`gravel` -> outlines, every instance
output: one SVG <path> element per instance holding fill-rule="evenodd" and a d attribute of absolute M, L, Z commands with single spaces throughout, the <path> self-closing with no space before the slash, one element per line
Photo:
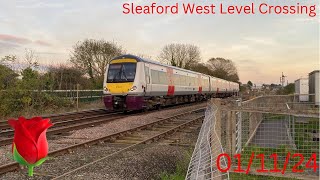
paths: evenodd
<path fill-rule="evenodd" d="M 145 179 L 136 172 L 146 171 L 147 167 L 142 164 L 148 164 L 147 162 L 154 162 L 150 169 L 145 177 L 149 177 L 153 176 L 161 170 L 166 169 L 172 171 L 172 162 L 182 157 L 181 156 L 181 150 L 191 149 L 188 147 L 177 147 L 158 144 L 145 147 L 142 148 L 146 150 L 146 154 L 143 153 L 142 158 L 136 161 L 133 159 L 134 163 L 126 168 L 128 172 L 121 172 L 121 163 L 125 163 L 127 161 L 118 157 L 114 160 L 116 164 L 120 163 L 118 167 L 113 163 L 105 165 L 104 166 L 113 169 L 112 172 L 108 172 L 104 169 L 100 172 L 90 171 L 86 174 L 82 176 L 77 173 L 76 179 L 88 179 L 91 177 L 95 179 L 141 179 Z M 206 106 L 206 103 L 202 103 L 191 106 L 174 109 L 170 109 L 152 112 L 145 115 L 132 115 L 128 117 L 104 124 L 97 126 L 73 131 L 66 133 L 62 136 L 50 136 L 48 141 L 51 151 L 92 139 L 122 131 L 145 124 L 153 122 L 163 118 L 169 117 L 173 115 L 201 108 Z M 48 176 L 36 176 L 36 179 L 51 179 L 50 177 L 80 166 L 84 163 L 88 161 L 90 162 L 105 155 L 105 154 L 113 152 L 116 148 L 111 148 L 107 146 L 98 146 L 90 147 L 90 151 L 83 151 L 83 148 L 75 150 L 75 153 L 63 156 L 59 156 L 45 162 L 41 167 L 37 167 L 37 171 Z M 11 146 L 0 146 L 0 160 L 1 164 L 6 164 L 12 162 L 11 155 Z M 10 172 L 0 177 L 0 179 L 28 179 L 26 170 L 22 170 L 24 173 Z M 126 156 L 137 157 L 135 150 L 131 151 L 126 151 Z M 123 173 L 133 173 L 132 177 L 122 176 Z M 159 166 L 159 168 L 151 168 L 155 165 Z M 100 167 L 99 163 L 93 167 Z M 196 139 L 196 135 L 190 138 Z M 158 158 L 161 154 L 164 157 Z M 190 133 L 186 133 L 186 135 L 190 135 Z M 100 175 L 102 171 L 104 175 Z M 50 172 L 49 174 L 45 172 Z"/>
<path fill-rule="evenodd" d="M 163 172 L 171 172 L 175 171 L 177 161 L 184 159 L 187 152 L 190 154 L 191 147 L 173 146 L 167 145 L 168 139 L 164 139 L 156 143 L 146 145 L 144 144 L 137 146 L 124 152 L 100 161 L 64 177 L 62 179 L 109 179 L 113 180 L 140 179 L 160 179 L 160 174 Z M 130 145 L 112 144 L 107 143 L 85 148 L 79 148 L 75 150 L 71 154 L 67 154 L 63 156 L 59 156 L 48 160 L 40 167 L 35 167 L 35 176 L 32 178 L 28 177 L 26 168 L 20 171 L 22 172 L 10 172 L 0 177 L 0 179 L 32 179 L 47 180 L 93 161 L 106 156 L 121 149 Z M 167 138 L 178 138 L 182 140 L 178 142 L 184 143 L 195 144 L 199 130 L 200 124 L 198 126 L 184 130 L 190 130 L 191 133 L 180 132 L 170 136 Z"/>
<path fill-rule="evenodd" d="M 150 145 L 141 145 L 138 147 L 133 149 L 112 157 L 107 160 L 101 161 L 93 165 L 88 168 L 80 170 L 68 176 L 63 178 L 68 180 L 77 179 L 101 179 L 122 180 L 143 179 L 160 179 L 160 174 L 163 172 L 172 172 L 175 170 L 176 162 L 184 158 L 185 153 L 189 150 L 188 148 L 176 146 L 167 146 L 156 144 Z"/>
<path fill-rule="evenodd" d="M 97 126 L 73 131 L 66 133 L 62 136 L 52 136 L 48 137 L 49 146 L 51 151 L 52 151 L 83 142 L 92 139 L 97 138 L 115 133 L 136 127 L 159 120 L 159 119 L 169 117 L 181 113 L 194 110 L 199 108 L 206 107 L 206 102 L 184 107 L 173 109 L 164 109 L 160 111 L 155 111 L 147 114 L 137 115 L 132 115 L 128 117 Z M 8 163 L 13 162 L 11 152 L 11 145 L 6 146 L 0 146 L 0 158 L 1 166 Z"/>

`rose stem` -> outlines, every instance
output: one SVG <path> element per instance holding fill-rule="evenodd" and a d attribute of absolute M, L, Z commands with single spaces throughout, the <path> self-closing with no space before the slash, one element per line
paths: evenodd
<path fill-rule="evenodd" d="M 33 176 L 33 170 L 34 166 L 28 166 L 28 174 L 29 176 Z"/>

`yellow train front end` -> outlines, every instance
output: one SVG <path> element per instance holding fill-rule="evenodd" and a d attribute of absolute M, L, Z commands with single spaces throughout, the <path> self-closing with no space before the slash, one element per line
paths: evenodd
<path fill-rule="evenodd" d="M 104 84 L 104 103 L 107 110 L 123 110 L 125 111 L 142 109 L 144 105 L 144 100 L 142 96 L 138 96 L 135 92 L 139 89 L 135 85 L 135 81 L 137 74 L 138 60 L 130 56 L 126 55 L 113 59 L 107 67 Z"/>

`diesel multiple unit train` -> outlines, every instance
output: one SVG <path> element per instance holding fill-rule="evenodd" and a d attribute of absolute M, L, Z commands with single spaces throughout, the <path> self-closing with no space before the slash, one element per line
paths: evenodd
<path fill-rule="evenodd" d="M 239 94 L 239 84 L 214 77 L 204 74 L 184 69 L 155 62 L 131 55 L 124 55 L 115 58 L 107 65 L 104 82 L 104 103 L 107 110 L 121 110 L 126 111 L 147 109 L 158 108 L 164 106 L 181 103 L 198 101 L 214 97 L 228 97 Z"/>

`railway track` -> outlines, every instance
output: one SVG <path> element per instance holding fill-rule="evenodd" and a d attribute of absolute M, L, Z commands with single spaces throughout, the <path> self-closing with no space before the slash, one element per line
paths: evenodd
<path fill-rule="evenodd" d="M 165 137 L 178 131 L 188 126 L 193 126 L 198 123 L 201 123 L 204 117 L 204 108 L 200 108 L 195 110 L 183 113 L 166 118 L 161 119 L 153 122 L 130 129 L 105 136 L 87 141 L 61 149 L 54 151 L 50 152 L 48 156 L 52 157 L 68 153 L 74 149 L 86 147 L 98 144 L 102 144 L 106 143 L 113 144 L 125 144 L 121 149 L 109 154 L 106 152 L 108 155 L 79 167 L 72 170 L 54 178 L 55 179 L 63 178 L 65 176 L 79 170 L 110 157 L 123 152 L 138 145 L 151 143 Z M 19 170 L 19 163 L 11 163 L 4 165 L 0 166 L 0 174 L 4 174 L 10 171 Z"/>
<path fill-rule="evenodd" d="M 133 113 L 125 114 L 120 113 L 122 112 L 109 112 L 103 109 L 98 109 L 94 110 L 91 110 L 76 112 L 67 113 L 47 116 L 42 117 L 45 118 L 50 118 L 55 125 L 47 131 L 47 135 L 52 135 L 70 131 L 85 128 L 119 119 L 124 118 Z M 14 131 L 10 127 L 7 122 L 1 121 L 3 129 L 0 132 L 0 146 L 8 145 L 12 143 Z M 180 105 L 167 107 L 166 109 L 175 109 L 183 107 L 190 105 L 191 104 L 182 104 Z M 150 113 L 154 111 L 143 112 L 146 113 Z M 135 113 L 136 116 L 142 113 Z M 110 116 L 112 117 L 105 117 Z M 1 129 L 1 123 L 0 126 Z"/>
<path fill-rule="evenodd" d="M 108 113 L 112 113 L 109 111 L 104 110 L 106 109 L 94 109 L 92 110 L 88 110 L 76 112 L 72 112 L 57 114 L 42 116 L 44 118 L 50 118 L 53 123 L 57 122 L 61 120 L 67 119 L 71 119 L 82 118 L 90 116 L 99 115 Z M 11 128 L 8 124 L 7 120 L 3 121 L 0 121 L 0 131 L 4 131 Z"/>
<path fill-rule="evenodd" d="M 69 120 L 59 120 L 58 122 L 54 123 L 54 126 L 47 131 L 47 135 L 52 135 L 70 131 L 85 128 L 96 125 L 112 121 L 123 118 L 129 116 L 124 114 L 116 113 L 111 113 L 109 114 L 104 114 L 85 117 Z M 12 130 L 6 130 L 8 131 L 4 131 L 0 132 L 0 146 L 8 145 L 12 143 L 13 139 L 13 135 L 14 131 Z"/>

